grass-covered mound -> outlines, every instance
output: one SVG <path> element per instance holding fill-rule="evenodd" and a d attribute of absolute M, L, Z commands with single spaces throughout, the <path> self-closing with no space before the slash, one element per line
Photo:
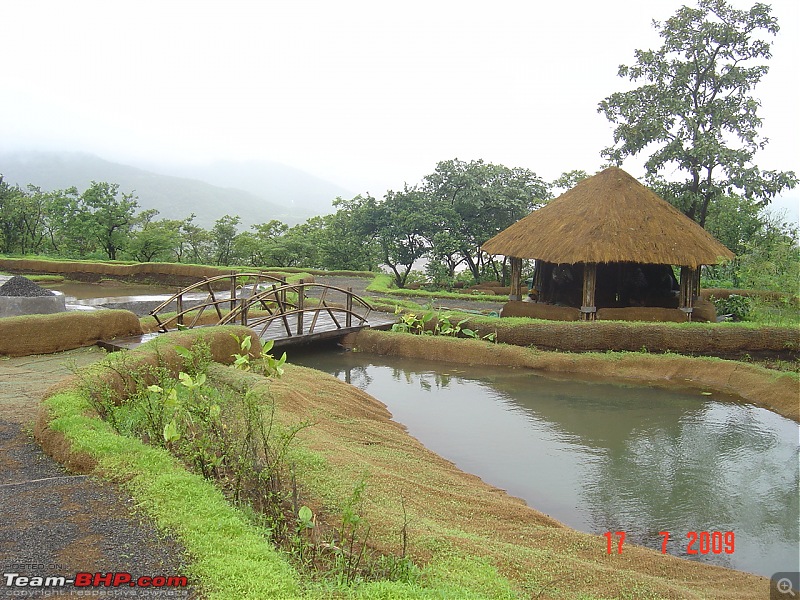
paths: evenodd
<path fill-rule="evenodd" d="M 44 315 L 30 315 L 0 318 L 0 356 L 26 356 L 34 354 L 47 354 L 92 345 L 101 340 L 125 336 L 142 334 L 142 328 L 138 317 L 129 311 L 121 310 L 100 310 L 85 312 L 66 312 Z"/>
<path fill-rule="evenodd" d="M 261 271 L 283 277 L 292 282 L 302 279 L 312 281 L 315 274 L 332 276 L 336 275 L 372 277 L 372 273 L 353 271 L 327 272 L 321 270 L 276 267 L 215 266 L 180 263 L 168 263 L 120 261 L 88 261 L 31 257 L 17 258 L 0 257 L 0 269 L 9 273 L 57 275 L 71 280 L 97 282 L 103 279 L 116 279 L 128 282 L 187 286 L 197 282 L 204 278 L 210 278 L 233 273 Z"/>

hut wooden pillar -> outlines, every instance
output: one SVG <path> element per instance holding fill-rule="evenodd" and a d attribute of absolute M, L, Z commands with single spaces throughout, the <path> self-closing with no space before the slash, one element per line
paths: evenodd
<path fill-rule="evenodd" d="M 584 268 L 583 295 L 582 297 L 581 316 L 582 320 L 595 320 L 596 316 L 595 291 L 596 289 L 596 263 L 585 263 Z"/>
<path fill-rule="evenodd" d="M 695 274 L 697 270 L 683 265 L 680 272 L 680 288 L 679 309 L 683 311 L 687 316 L 687 320 L 691 321 L 693 309 L 693 301 L 695 293 Z"/>
<path fill-rule="evenodd" d="M 521 281 L 522 263 L 522 259 L 517 257 L 510 257 L 511 277 L 511 288 L 509 296 L 509 300 L 514 301 L 518 301 L 522 299 L 522 286 Z"/>
<path fill-rule="evenodd" d="M 534 271 L 534 278 L 532 288 L 532 296 L 534 300 L 538 302 L 543 301 L 543 292 L 544 286 L 543 287 L 544 276 L 543 274 L 545 262 L 536 259 Z"/>

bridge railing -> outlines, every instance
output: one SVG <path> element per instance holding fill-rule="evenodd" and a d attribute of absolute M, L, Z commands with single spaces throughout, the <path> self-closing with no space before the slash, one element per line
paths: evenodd
<path fill-rule="evenodd" d="M 256 291 L 265 285 L 286 284 L 285 279 L 260 272 L 250 272 L 246 273 L 234 273 L 202 279 L 196 283 L 182 289 L 149 312 L 155 318 L 160 331 L 167 332 L 171 326 L 192 328 L 197 325 L 207 308 L 211 308 L 216 312 L 218 320 L 222 319 L 239 305 L 245 289 Z M 187 297 L 202 292 L 207 292 L 206 298 L 197 302 Z M 169 311 L 173 301 L 176 305 L 176 314 L 164 318 L 163 313 Z M 191 316 L 192 320 L 187 323 L 187 316 Z"/>
<path fill-rule="evenodd" d="M 245 324 L 258 332 L 264 338 L 268 329 L 275 323 L 283 326 L 285 337 L 308 336 L 314 335 L 321 315 L 326 318 L 323 327 L 326 331 L 364 326 L 373 307 L 366 301 L 354 293 L 350 287 L 346 289 L 319 283 L 306 283 L 302 281 L 294 284 L 274 285 L 247 298 L 234 310 L 220 320 L 219 324 L 236 323 Z M 258 305 L 266 315 L 251 316 L 250 311 Z M 337 293 L 343 299 L 343 303 L 334 302 L 328 298 L 332 291 L 335 300 Z M 319 292 L 319 297 L 309 296 L 309 291 Z M 306 319 L 311 316 L 310 324 L 306 329 Z"/>
<path fill-rule="evenodd" d="M 288 284 L 282 279 L 262 273 L 237 273 L 204 279 L 178 292 L 155 308 L 149 313 L 156 319 L 160 331 L 165 332 L 171 327 L 179 328 L 192 328 L 200 324 L 209 324 L 207 319 L 200 323 L 201 318 L 208 308 L 216 313 L 213 324 L 241 323 L 255 329 L 263 338 L 274 322 L 286 332 L 278 337 L 313 336 L 320 329 L 327 331 L 346 329 L 364 326 L 373 307 L 349 288 L 345 289 L 325 284 L 300 282 Z M 189 300 L 185 297 L 200 291 L 207 293 L 205 300 L 192 299 L 192 306 L 184 306 Z M 177 312 L 167 317 L 163 315 L 174 301 L 177 305 Z M 229 291 L 219 290 L 221 282 Z M 342 302 L 335 302 L 338 297 Z"/>

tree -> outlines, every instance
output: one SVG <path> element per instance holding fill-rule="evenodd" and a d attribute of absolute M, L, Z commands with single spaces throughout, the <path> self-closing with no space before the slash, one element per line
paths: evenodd
<path fill-rule="evenodd" d="M 619 166 L 625 158 L 653 149 L 645 164 L 648 181 L 666 198 L 704 227 L 710 203 L 735 190 L 765 206 L 780 192 L 798 184 L 794 172 L 762 171 L 752 163 L 756 151 L 766 146 L 767 140 L 759 138 L 758 129 L 762 124 L 756 112 L 761 103 L 750 93 L 769 69 L 763 62 L 771 57 L 770 45 L 763 37 L 779 32 L 777 20 L 770 15 L 771 6 L 757 2 L 749 11 L 735 10 L 724 0 L 699 0 L 698 8 L 683 7 L 664 23 L 652 22 L 664 42 L 658 50 L 635 50 L 636 65 L 619 67 L 619 76 L 644 84 L 633 90 L 615 93 L 600 102 L 598 110 L 615 124 L 614 145 L 603 150 L 602 155 Z M 684 181 L 665 182 L 662 174 L 677 171 L 687 175 Z"/>
<path fill-rule="evenodd" d="M 227 266 L 231 264 L 232 260 L 232 252 L 236 236 L 238 231 L 237 228 L 240 222 L 240 216 L 235 216 L 225 215 L 216 221 L 211 231 L 210 236 L 216 265 Z"/>
<path fill-rule="evenodd" d="M 570 170 L 572 171 L 563 172 L 560 177 L 550 183 L 550 188 L 561 194 L 571 189 L 581 181 L 589 177 L 589 174 L 583 170 Z"/>
<path fill-rule="evenodd" d="M 277 239 L 273 248 L 273 256 L 276 266 L 320 268 L 320 237 L 323 233 L 325 224 L 322 216 L 315 216 L 300 224 L 293 226 Z"/>
<path fill-rule="evenodd" d="M 403 288 L 415 262 L 427 255 L 431 248 L 429 240 L 431 225 L 426 217 L 429 204 L 426 194 L 417 188 L 405 186 L 402 192 L 387 191 L 382 202 L 377 202 L 369 196 L 364 200 L 374 217 L 374 226 L 373 235 L 380 250 L 380 261 L 391 269 L 398 287 Z"/>
<path fill-rule="evenodd" d="M 135 226 L 127 247 L 127 254 L 139 262 L 170 261 L 178 257 L 181 245 L 181 221 L 165 219 L 155 220 L 159 212 L 155 209 L 149 209 L 137 214 L 135 221 Z"/>
<path fill-rule="evenodd" d="M 83 216 L 88 226 L 86 230 L 94 237 L 107 256 L 109 260 L 116 260 L 118 251 L 124 248 L 128 241 L 134 222 L 134 216 L 138 204 L 132 194 L 123 194 L 119 197 L 119 184 L 92 181 L 91 185 L 80 197 L 81 202 L 88 214 Z"/>
<path fill-rule="evenodd" d="M 762 228 L 745 245 L 745 249 L 736 261 L 733 282 L 735 286 L 753 289 L 779 291 L 797 294 L 800 277 L 800 251 L 797 228 L 790 225 L 768 214 L 764 219 Z"/>
<path fill-rule="evenodd" d="M 62 256 L 85 256 L 95 244 L 86 234 L 88 214 L 82 205 L 77 188 L 73 187 L 65 190 L 55 190 L 47 194 L 43 226 L 47 242 L 45 250 Z"/>
<path fill-rule="evenodd" d="M 289 230 L 289 226 L 278 220 L 271 221 L 251 226 L 252 232 L 247 231 L 239 234 L 236 238 L 234 253 L 248 265 L 264 267 L 270 265 L 277 265 L 275 257 L 279 239 Z"/>
<path fill-rule="evenodd" d="M 481 250 L 481 246 L 492 237 L 527 215 L 530 211 L 544 203 L 550 196 L 547 185 L 534 173 L 527 169 L 513 168 L 486 163 L 481 160 L 466 162 L 455 159 L 438 163 L 435 172 L 425 178 L 423 191 L 429 200 L 426 212 L 430 221 L 426 231 L 430 237 L 434 257 L 450 267 L 451 272 L 461 260 L 466 263 L 476 281 L 480 280 L 492 262 Z"/>
<path fill-rule="evenodd" d="M 203 264 L 208 263 L 211 259 L 211 240 L 209 232 L 201 227 L 193 223 L 196 216 L 193 212 L 190 216 L 182 221 L 179 228 L 179 243 L 176 249 L 176 253 L 178 262 L 183 262 L 184 257 L 188 257 L 189 261 L 195 264 Z"/>
<path fill-rule="evenodd" d="M 17 186 L 12 186 L 5 182 L 2 176 L 0 176 L 0 251 L 7 254 L 19 251 L 21 243 L 21 236 L 23 229 L 23 213 L 22 206 L 24 194 Z"/>
<path fill-rule="evenodd" d="M 765 212 L 755 200 L 733 194 L 719 197 L 709 208 L 706 224 L 706 228 L 714 237 L 737 255 L 744 254 L 749 241 L 767 226 Z"/>
<path fill-rule="evenodd" d="M 379 249 L 374 236 L 376 229 L 374 203 L 359 195 L 349 200 L 338 198 L 332 203 L 337 209 L 336 213 L 325 216 L 325 229 L 321 239 L 321 256 L 323 268 L 331 270 L 377 270 L 379 261 Z"/>
<path fill-rule="evenodd" d="M 36 186 L 28 185 L 27 191 L 20 196 L 21 223 L 22 228 L 20 232 L 21 246 L 20 250 L 24 254 L 40 252 L 46 240 L 46 231 L 44 226 L 48 203 L 48 194 Z"/>

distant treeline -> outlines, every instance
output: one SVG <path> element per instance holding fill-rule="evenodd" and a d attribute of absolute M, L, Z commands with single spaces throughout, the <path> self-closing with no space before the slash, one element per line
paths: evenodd
<path fill-rule="evenodd" d="M 42 255 L 67 258 L 178 262 L 201 264 L 318 268 L 328 270 L 375 270 L 387 266 L 399 287 L 405 286 L 415 262 L 425 259 L 427 278 L 443 285 L 452 280 L 458 270 L 465 270 L 475 281 L 506 278 L 506 258 L 488 256 L 479 249 L 487 240 L 588 175 L 575 170 L 548 184 L 530 170 L 474 161 L 441 161 L 433 172 L 416 185 L 386 193 L 381 200 L 367 194 L 334 201 L 335 214 L 312 217 L 305 222 L 291 227 L 276 219 L 241 232 L 239 215 L 221 217 L 210 230 L 194 224 L 194 213 L 181 220 L 159 219 L 157 209 L 140 210 L 135 195 L 122 193 L 116 183 L 95 182 L 81 194 L 74 188 L 46 192 L 32 184 L 25 189 L 5 183 L 0 174 L 0 253 L 8 255 Z M 758 203 L 739 196 L 725 196 L 711 206 L 705 227 L 740 258 L 709 273 L 718 284 L 790 291 L 796 288 L 798 264 L 797 231 L 760 210 Z"/>

